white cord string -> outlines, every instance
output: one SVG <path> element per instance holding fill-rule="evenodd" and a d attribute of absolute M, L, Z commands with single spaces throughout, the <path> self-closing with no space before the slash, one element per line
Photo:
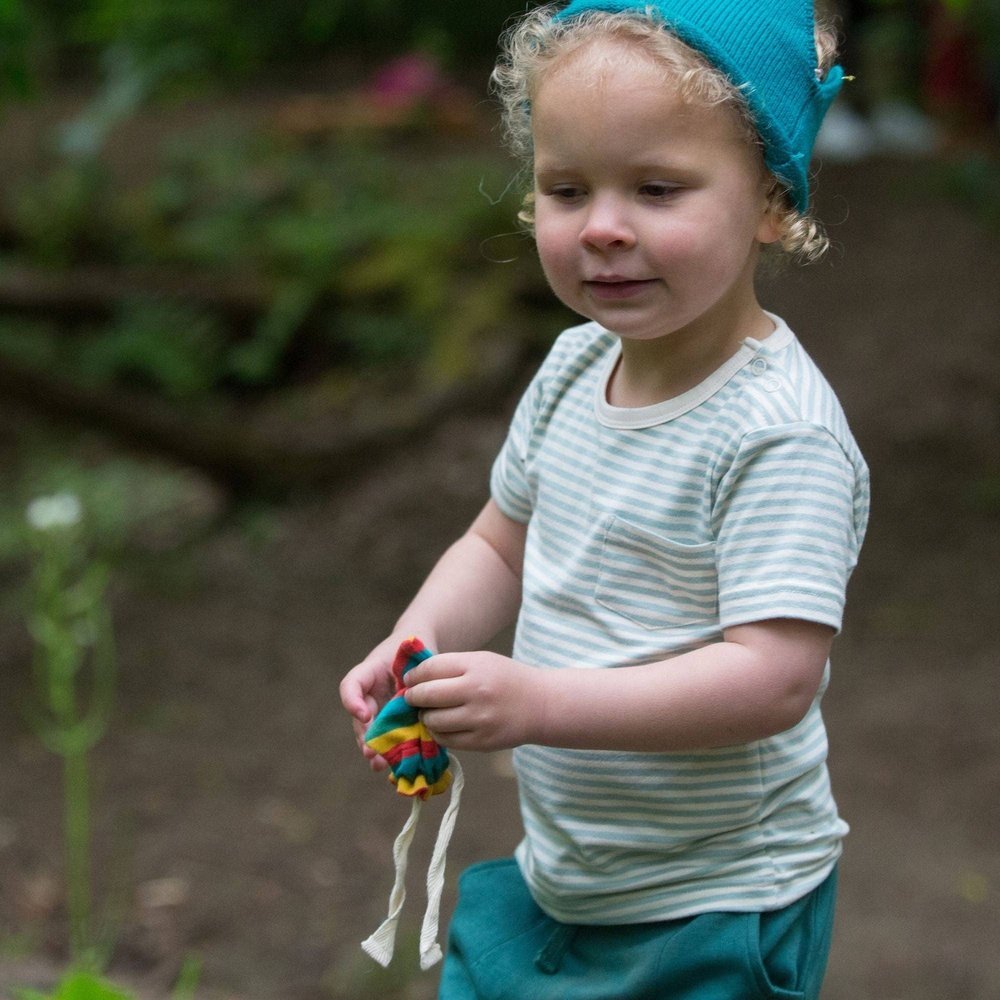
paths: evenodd
<path fill-rule="evenodd" d="M 393 853 L 395 872 L 395 879 L 389 902 L 389 913 L 386 919 L 369 938 L 362 943 L 363 950 L 382 966 L 388 966 L 393 956 L 397 929 L 406 895 L 405 882 L 408 854 L 423 802 L 419 797 L 414 797 L 410 815 L 394 843 Z"/>
<path fill-rule="evenodd" d="M 465 776 L 455 755 L 450 755 L 450 764 L 453 775 L 450 802 L 442 818 L 428 870 L 427 881 L 428 900 L 420 936 L 420 959 L 421 969 L 426 971 L 442 959 L 443 955 L 437 940 L 441 900 L 445 879 L 446 854 L 457 819 Z"/>
<path fill-rule="evenodd" d="M 465 777 L 456 756 L 450 755 L 450 761 L 453 777 L 450 802 L 442 818 L 428 870 L 427 883 L 428 900 L 420 936 L 420 963 L 423 970 L 429 969 L 444 957 L 437 941 L 441 900 L 445 879 L 446 852 L 456 823 Z M 363 950 L 383 967 L 388 966 L 393 957 L 397 930 L 406 896 L 405 883 L 409 851 L 423 802 L 419 797 L 414 797 L 410 815 L 395 842 L 393 850 L 395 878 L 389 901 L 389 914 L 377 930 L 362 943 Z"/>

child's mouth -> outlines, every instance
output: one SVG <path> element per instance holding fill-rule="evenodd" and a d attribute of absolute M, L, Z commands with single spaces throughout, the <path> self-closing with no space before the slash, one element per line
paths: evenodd
<path fill-rule="evenodd" d="M 609 299 L 626 299 L 639 294 L 654 284 L 655 279 L 600 278 L 585 281 L 584 283 L 588 291 L 596 298 Z"/>

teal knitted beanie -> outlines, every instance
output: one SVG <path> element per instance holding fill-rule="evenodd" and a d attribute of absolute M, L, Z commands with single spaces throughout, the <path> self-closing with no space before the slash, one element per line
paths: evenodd
<path fill-rule="evenodd" d="M 644 13 L 650 7 L 659 13 L 668 29 L 725 74 L 746 99 L 764 146 L 766 166 L 789 188 L 797 210 L 807 212 L 809 203 L 808 169 L 814 143 L 823 117 L 844 82 L 841 66 L 832 67 L 825 80 L 819 81 L 815 46 L 813 0 L 660 0 L 656 2 L 635 2 L 631 0 L 573 0 L 555 16 L 555 20 L 569 19 L 591 11 Z"/>

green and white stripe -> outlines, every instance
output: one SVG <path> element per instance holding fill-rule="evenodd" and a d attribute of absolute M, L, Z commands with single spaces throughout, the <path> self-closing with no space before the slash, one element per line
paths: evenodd
<path fill-rule="evenodd" d="M 729 625 L 780 617 L 802 618 L 840 628 L 847 582 L 857 558 L 869 511 L 867 470 L 831 388 L 786 325 L 774 316 L 777 330 L 763 342 L 747 340 L 735 357 L 695 389 L 661 405 L 620 410 L 606 404 L 606 384 L 620 351 L 617 338 L 592 322 L 569 330 L 559 338 L 519 405 L 492 475 L 492 497 L 509 516 L 529 524 L 522 605 L 513 653 L 524 662 L 556 667 L 613 668 L 655 661 L 719 640 Z M 837 815 L 826 773 L 826 737 L 817 699 L 804 720 L 785 734 L 746 746 L 683 754 L 631 754 L 524 747 L 515 752 L 526 835 L 517 856 L 537 900 L 554 918 L 575 923 L 616 923 L 667 919 L 712 909 L 755 910 L 783 907 L 819 884 L 834 864 L 847 828 Z"/>

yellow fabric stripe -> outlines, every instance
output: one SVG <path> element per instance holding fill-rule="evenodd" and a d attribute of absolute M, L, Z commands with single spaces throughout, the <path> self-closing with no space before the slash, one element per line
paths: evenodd
<path fill-rule="evenodd" d="M 367 745 L 380 755 L 398 744 L 412 739 L 416 740 L 429 738 L 426 728 L 418 721 L 410 726 L 400 727 L 368 740 Z"/>
<path fill-rule="evenodd" d="M 415 779 L 401 778 L 396 778 L 390 774 L 390 779 L 396 784 L 397 790 L 400 794 L 408 796 L 420 795 L 424 796 L 441 794 L 452 784 L 452 775 L 450 771 L 446 771 L 434 784 L 429 785 L 425 776 L 419 774 Z"/>

